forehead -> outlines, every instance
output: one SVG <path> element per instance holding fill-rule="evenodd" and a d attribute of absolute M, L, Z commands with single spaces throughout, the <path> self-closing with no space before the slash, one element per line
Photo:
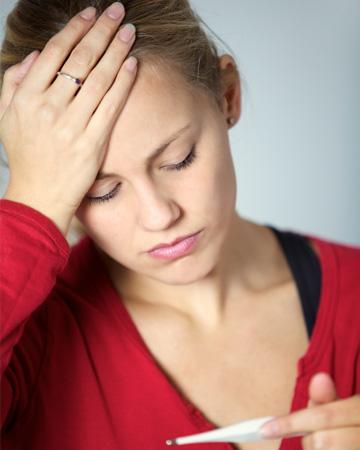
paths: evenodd
<path fill-rule="evenodd" d="M 191 89 L 186 83 L 183 78 L 176 70 L 172 70 L 164 66 L 149 63 L 139 64 L 137 76 L 122 111 L 116 124 L 116 131 L 123 132 L 130 137 L 138 137 L 142 136 L 146 139 L 151 136 L 152 132 L 156 134 L 161 132 L 175 120 L 183 121 L 181 116 L 196 115 L 204 105 L 200 100 L 202 96 L 199 90 L 195 88 Z"/>
<path fill-rule="evenodd" d="M 191 90 L 179 73 L 162 66 L 156 66 L 144 63 L 139 65 L 137 76 L 123 108 L 116 122 L 110 137 L 107 155 L 103 164 L 104 172 L 107 166 L 111 166 L 114 158 L 121 153 L 132 159 L 140 161 L 145 160 L 149 152 L 176 130 L 186 123 L 191 122 L 195 123 L 197 117 L 201 116 L 202 112 L 207 106 L 202 94 L 195 88 Z"/>

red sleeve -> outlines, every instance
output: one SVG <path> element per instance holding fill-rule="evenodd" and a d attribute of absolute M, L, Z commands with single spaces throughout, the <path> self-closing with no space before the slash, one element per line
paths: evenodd
<path fill-rule="evenodd" d="M 56 225 L 47 217 L 29 206 L 9 200 L 0 199 L 0 327 L 1 427 L 5 428 L 10 421 L 25 408 L 37 378 L 46 346 L 46 308 L 39 308 L 48 297 L 55 284 L 58 274 L 62 272 L 69 258 L 70 246 Z M 19 350 L 16 345 L 23 336 L 26 327 L 26 340 Z M 38 321 L 29 321 L 30 317 L 38 317 Z"/>

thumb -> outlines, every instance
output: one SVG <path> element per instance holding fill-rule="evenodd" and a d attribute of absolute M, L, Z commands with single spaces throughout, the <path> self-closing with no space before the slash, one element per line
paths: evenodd
<path fill-rule="evenodd" d="M 39 51 L 34 51 L 28 55 L 22 62 L 10 67 L 5 73 L 3 80 L 1 96 L 0 100 L 1 104 L 1 110 L 4 111 L 10 104 L 14 94 L 16 90 L 28 72 L 30 68 L 39 55 Z"/>
<path fill-rule="evenodd" d="M 312 377 L 309 384 L 309 396 L 308 407 L 311 407 L 334 401 L 338 398 L 336 390 L 335 384 L 330 375 L 324 372 L 319 372 Z"/>
<path fill-rule="evenodd" d="M 15 83 L 19 84 L 27 73 L 39 54 L 40 53 L 36 50 L 26 56 L 23 61 L 15 66 L 16 67 L 14 81 Z"/>

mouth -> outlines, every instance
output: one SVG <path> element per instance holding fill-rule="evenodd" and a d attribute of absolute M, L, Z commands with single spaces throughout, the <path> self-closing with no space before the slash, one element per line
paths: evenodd
<path fill-rule="evenodd" d="M 194 247 L 199 238 L 200 233 L 204 230 L 200 230 L 195 233 L 184 236 L 179 237 L 169 244 L 159 244 L 157 245 L 147 252 L 151 257 L 162 259 L 174 259 L 179 257 L 185 255 L 191 251 Z"/>
<path fill-rule="evenodd" d="M 152 248 L 146 251 L 149 253 L 159 249 L 168 249 L 183 241 L 192 237 L 200 233 L 203 230 L 199 230 L 198 232 L 176 238 L 175 240 L 170 243 L 161 243 Z"/>

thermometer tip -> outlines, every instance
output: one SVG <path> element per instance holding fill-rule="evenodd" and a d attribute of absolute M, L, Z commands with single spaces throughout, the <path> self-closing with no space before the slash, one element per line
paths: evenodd
<path fill-rule="evenodd" d="M 169 447 L 170 446 L 177 445 L 176 440 L 177 439 L 170 439 L 172 440 L 167 440 L 166 443 Z"/>

